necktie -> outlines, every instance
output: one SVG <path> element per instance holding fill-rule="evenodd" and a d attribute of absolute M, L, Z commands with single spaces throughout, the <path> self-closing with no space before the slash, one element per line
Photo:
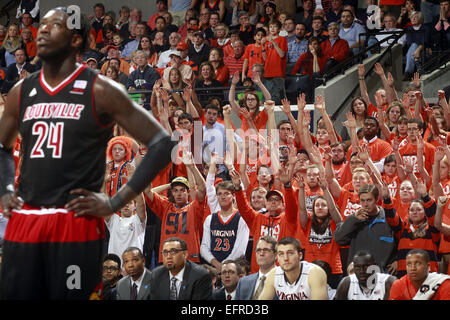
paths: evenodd
<path fill-rule="evenodd" d="M 136 300 L 137 298 L 137 287 L 136 283 L 133 283 L 132 287 L 131 288 L 130 295 L 130 299 L 132 300 Z"/>
<path fill-rule="evenodd" d="M 177 288 L 176 284 L 177 280 L 174 276 L 171 280 L 170 293 L 170 300 L 177 300 Z"/>
<path fill-rule="evenodd" d="M 232 297 L 229 293 L 227 296 L 227 300 L 231 300 L 232 298 Z"/>
<path fill-rule="evenodd" d="M 266 277 L 263 275 L 260 280 L 260 282 L 256 291 L 253 297 L 253 300 L 257 300 L 263 289 L 264 285 L 264 284 Z"/>

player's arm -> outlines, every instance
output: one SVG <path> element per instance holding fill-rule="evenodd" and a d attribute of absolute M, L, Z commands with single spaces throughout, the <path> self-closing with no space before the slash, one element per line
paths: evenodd
<path fill-rule="evenodd" d="M 99 76 L 94 87 L 95 107 L 97 115 L 101 118 L 105 116 L 111 117 L 128 133 L 135 139 L 145 145 L 152 152 L 147 152 L 127 184 L 116 193 L 113 198 L 109 199 L 103 194 L 94 193 L 83 189 L 76 189 L 71 191 L 71 194 L 78 194 L 82 197 L 75 198 L 66 205 L 66 209 L 75 211 L 76 215 L 81 215 L 88 214 L 98 216 L 104 216 L 119 210 L 127 203 L 143 191 L 163 168 L 170 162 L 172 149 L 175 143 L 161 125 L 147 112 L 136 103 L 131 100 L 124 88 L 103 76 Z"/>
<path fill-rule="evenodd" d="M 341 280 L 337 288 L 335 298 L 334 296 L 334 300 L 348 300 L 348 292 L 350 284 L 350 277 L 348 276 Z M 389 294 L 389 290 L 387 293 Z"/>
<path fill-rule="evenodd" d="M 388 300 L 389 298 L 389 296 L 392 285 L 397 278 L 394 276 L 390 276 L 385 282 L 385 294 L 383 300 Z"/>
<path fill-rule="evenodd" d="M 324 270 L 317 266 L 313 266 L 315 267 L 311 268 L 310 273 L 308 278 L 308 282 L 311 289 L 311 300 L 328 300 L 327 285 L 327 276 Z"/>
<path fill-rule="evenodd" d="M 275 280 L 276 268 L 273 268 L 268 274 L 265 282 L 263 290 L 260 295 L 259 294 L 258 300 L 273 300 L 274 297 L 276 292 L 275 289 L 274 282 Z"/>
<path fill-rule="evenodd" d="M 24 202 L 18 197 L 14 195 L 15 164 L 12 152 L 18 133 L 18 123 L 19 113 L 18 115 L 19 106 L 20 88 L 22 84 L 22 80 L 10 90 L 6 99 L 3 115 L 0 120 L 0 194 L 3 211 L 3 215 L 9 218 L 11 209 L 20 209 Z"/>

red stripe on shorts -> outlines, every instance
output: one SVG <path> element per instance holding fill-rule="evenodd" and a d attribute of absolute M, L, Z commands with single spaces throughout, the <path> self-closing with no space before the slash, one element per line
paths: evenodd
<path fill-rule="evenodd" d="M 104 238 L 105 234 L 105 226 L 103 218 L 99 218 L 90 216 L 80 217 L 75 217 L 73 211 L 68 211 L 63 208 L 36 208 L 25 204 L 21 210 L 13 210 L 6 229 L 4 239 L 8 241 L 27 243 L 68 242 L 82 242 L 99 240 Z"/>

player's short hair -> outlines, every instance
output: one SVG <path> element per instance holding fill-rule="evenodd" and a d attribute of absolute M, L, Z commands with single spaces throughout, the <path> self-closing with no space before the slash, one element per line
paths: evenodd
<path fill-rule="evenodd" d="M 266 242 L 270 244 L 272 247 L 273 251 L 275 251 L 277 243 L 277 240 L 274 238 L 270 236 L 264 235 L 266 236 L 261 236 L 258 240 L 255 245 L 255 250 L 257 245 L 261 240 Z"/>
<path fill-rule="evenodd" d="M 103 262 L 109 261 L 109 260 L 113 261 L 117 263 L 119 268 L 121 268 L 121 261 L 119 256 L 115 254 L 111 253 L 107 254 L 106 254 L 103 259 Z"/>
<path fill-rule="evenodd" d="M 412 249 L 407 253 L 406 257 L 410 255 L 420 255 L 424 257 L 426 263 L 428 263 L 430 261 L 430 257 L 427 251 L 426 251 L 422 249 Z"/>
<path fill-rule="evenodd" d="M 277 242 L 276 249 L 276 251 L 279 245 L 287 245 L 291 244 L 294 246 L 298 253 L 302 253 L 302 250 L 301 243 L 298 239 L 291 237 L 286 237 L 281 239 Z"/>
<path fill-rule="evenodd" d="M 236 267 L 237 274 L 240 275 L 244 273 L 241 264 L 239 264 L 236 260 L 228 259 L 222 262 L 222 266 L 224 266 L 226 264 L 234 264 Z"/>
<path fill-rule="evenodd" d="M 185 251 L 187 250 L 187 246 L 186 242 L 182 239 L 177 237 L 171 237 L 167 239 L 164 242 L 164 244 L 170 242 L 179 242 L 182 250 Z"/>
<path fill-rule="evenodd" d="M 134 246 L 126 248 L 123 252 L 122 255 L 128 252 L 136 251 L 138 252 L 138 256 L 143 259 L 144 259 L 144 256 L 142 252 L 138 247 L 132 247 Z"/>
<path fill-rule="evenodd" d="M 227 180 L 222 182 L 221 182 L 216 185 L 216 193 L 217 193 L 219 189 L 224 189 L 229 191 L 233 193 L 234 195 L 235 189 L 234 185 L 231 180 Z"/>
<path fill-rule="evenodd" d="M 191 114 L 184 112 L 178 117 L 178 121 L 185 119 L 186 119 L 192 123 L 193 123 L 193 118 Z"/>
<path fill-rule="evenodd" d="M 367 250 L 358 250 L 354 255 L 352 259 L 354 261 L 356 258 L 361 257 L 368 256 L 373 263 L 375 263 L 375 260 L 371 252 Z"/>
<path fill-rule="evenodd" d="M 377 200 L 379 196 L 379 191 L 378 189 L 375 185 L 371 184 L 366 184 L 362 186 L 361 186 L 359 190 L 358 191 L 358 195 L 360 198 L 361 194 L 369 193 L 373 195 L 376 200 Z"/>

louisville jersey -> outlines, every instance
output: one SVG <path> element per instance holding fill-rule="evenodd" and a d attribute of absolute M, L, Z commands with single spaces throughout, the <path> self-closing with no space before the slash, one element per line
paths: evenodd
<path fill-rule="evenodd" d="M 105 170 L 107 141 L 112 137 L 112 121 L 106 117 L 102 119 L 96 114 L 93 89 L 98 74 L 84 65 L 77 65 L 76 70 L 57 86 L 53 88 L 45 81 L 43 70 L 34 73 L 25 79 L 21 85 L 19 103 L 19 131 L 22 137 L 22 153 L 23 157 L 18 189 L 19 194 L 25 202 L 33 206 L 64 206 L 70 199 L 69 191 L 76 188 L 83 188 L 91 191 L 98 192 L 102 186 Z"/>

